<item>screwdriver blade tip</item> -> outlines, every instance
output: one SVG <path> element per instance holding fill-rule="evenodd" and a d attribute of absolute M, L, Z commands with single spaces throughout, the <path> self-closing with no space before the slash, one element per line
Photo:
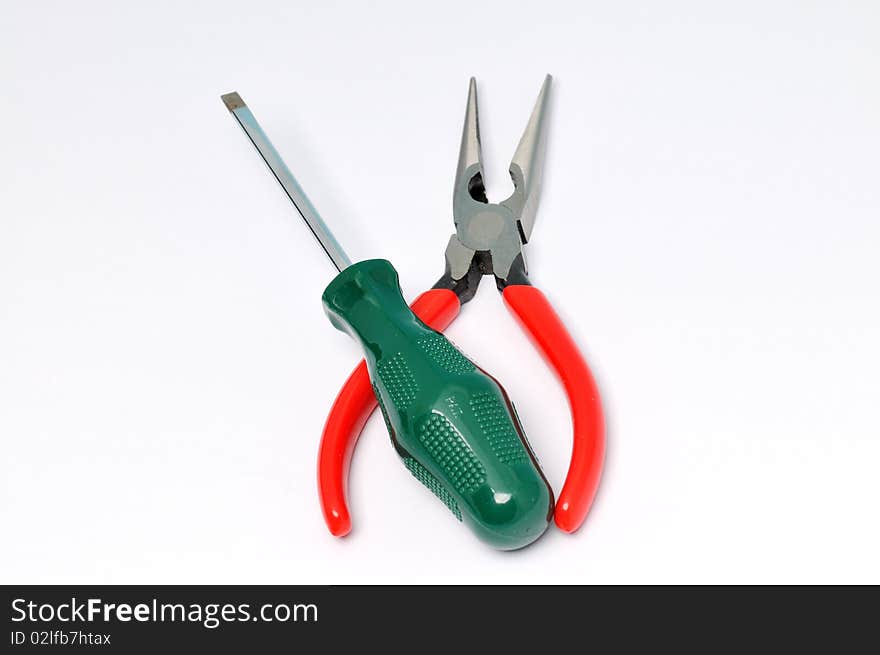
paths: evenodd
<path fill-rule="evenodd" d="M 231 92 L 221 96 L 221 99 L 229 111 L 231 112 L 239 108 L 246 107 L 246 104 L 237 92 Z"/>

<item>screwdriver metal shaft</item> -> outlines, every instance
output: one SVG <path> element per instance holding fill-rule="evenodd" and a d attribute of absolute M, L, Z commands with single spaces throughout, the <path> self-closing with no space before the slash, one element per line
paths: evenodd
<path fill-rule="evenodd" d="M 220 96 L 223 102 L 235 118 L 284 190 L 298 212 L 339 272 L 351 265 L 351 261 L 299 184 L 237 91 Z"/>

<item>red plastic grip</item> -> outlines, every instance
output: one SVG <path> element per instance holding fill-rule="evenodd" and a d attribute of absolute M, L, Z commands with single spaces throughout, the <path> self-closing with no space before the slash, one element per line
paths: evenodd
<path fill-rule="evenodd" d="M 347 502 L 347 492 L 350 463 L 357 440 L 367 420 L 377 405 L 366 365 L 363 359 L 350 375 L 337 397 L 328 416 L 321 440 L 318 459 L 318 485 L 319 497 L 326 524 L 333 535 L 339 537 L 349 534 L 351 527 L 351 520 Z M 436 330 L 442 331 L 455 319 L 460 309 L 460 303 L 455 293 L 447 289 L 432 289 L 420 295 L 410 306 L 413 312 L 425 323 Z"/>
<path fill-rule="evenodd" d="M 576 344 L 548 300 L 539 289 L 525 285 L 510 285 L 503 290 L 503 299 L 545 359 L 553 368 L 565 387 L 572 415 L 573 431 L 573 449 L 568 473 L 562 490 L 558 497 L 554 516 L 557 526 L 565 532 L 574 532 L 581 526 L 590 508 L 597 490 L 603 466 L 605 450 L 605 425 L 598 388 L 588 367 Z"/>

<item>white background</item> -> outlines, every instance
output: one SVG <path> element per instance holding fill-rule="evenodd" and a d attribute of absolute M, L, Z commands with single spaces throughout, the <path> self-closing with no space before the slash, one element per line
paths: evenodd
<path fill-rule="evenodd" d="M 2 444 L 0 582 L 153 583 L 573 582 L 879 582 L 880 397 L 880 5 L 874 2 L 364 3 L 273 2 L 30 3 L 6 2 L 0 26 L 0 433 Z M 362 436 L 351 475 L 354 532 L 342 541 L 326 533 L 316 497 L 316 451 L 325 414 L 359 352 L 353 342 L 329 326 L 319 301 L 332 269 L 218 97 L 239 90 L 353 258 L 387 257 L 398 267 L 408 299 L 430 286 L 441 273 L 443 249 L 451 231 L 452 182 L 469 75 L 478 76 L 489 197 L 498 201 L 512 188 L 505 169 L 546 72 L 555 76 L 544 192 L 528 254 L 533 280 L 553 300 L 588 357 L 602 389 L 610 432 L 607 465 L 597 502 L 583 529 L 572 537 L 553 530 L 531 548 L 505 555 L 482 547 L 399 463 L 377 416 Z M 487 281 L 448 333 L 460 347 L 504 382 L 556 490 L 567 472 L 571 428 L 562 389 L 505 310 L 491 282 Z"/>

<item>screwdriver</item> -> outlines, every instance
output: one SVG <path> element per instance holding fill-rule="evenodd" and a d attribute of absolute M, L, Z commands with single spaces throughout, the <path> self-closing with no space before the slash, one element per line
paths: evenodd
<path fill-rule="evenodd" d="M 512 402 L 499 382 L 460 352 L 447 338 L 421 321 L 408 307 L 401 293 L 397 272 L 389 261 L 377 258 L 352 263 L 238 93 L 229 93 L 221 97 L 339 273 L 322 292 L 323 308 L 333 326 L 351 336 L 362 348 L 373 387 L 393 445 L 408 470 L 437 496 L 482 541 L 501 550 L 519 549 L 535 541 L 548 527 L 554 508 L 553 493 L 526 439 Z M 526 456 L 510 457 L 510 434 Z M 497 439 L 504 438 L 506 449 L 497 448 Z"/>

